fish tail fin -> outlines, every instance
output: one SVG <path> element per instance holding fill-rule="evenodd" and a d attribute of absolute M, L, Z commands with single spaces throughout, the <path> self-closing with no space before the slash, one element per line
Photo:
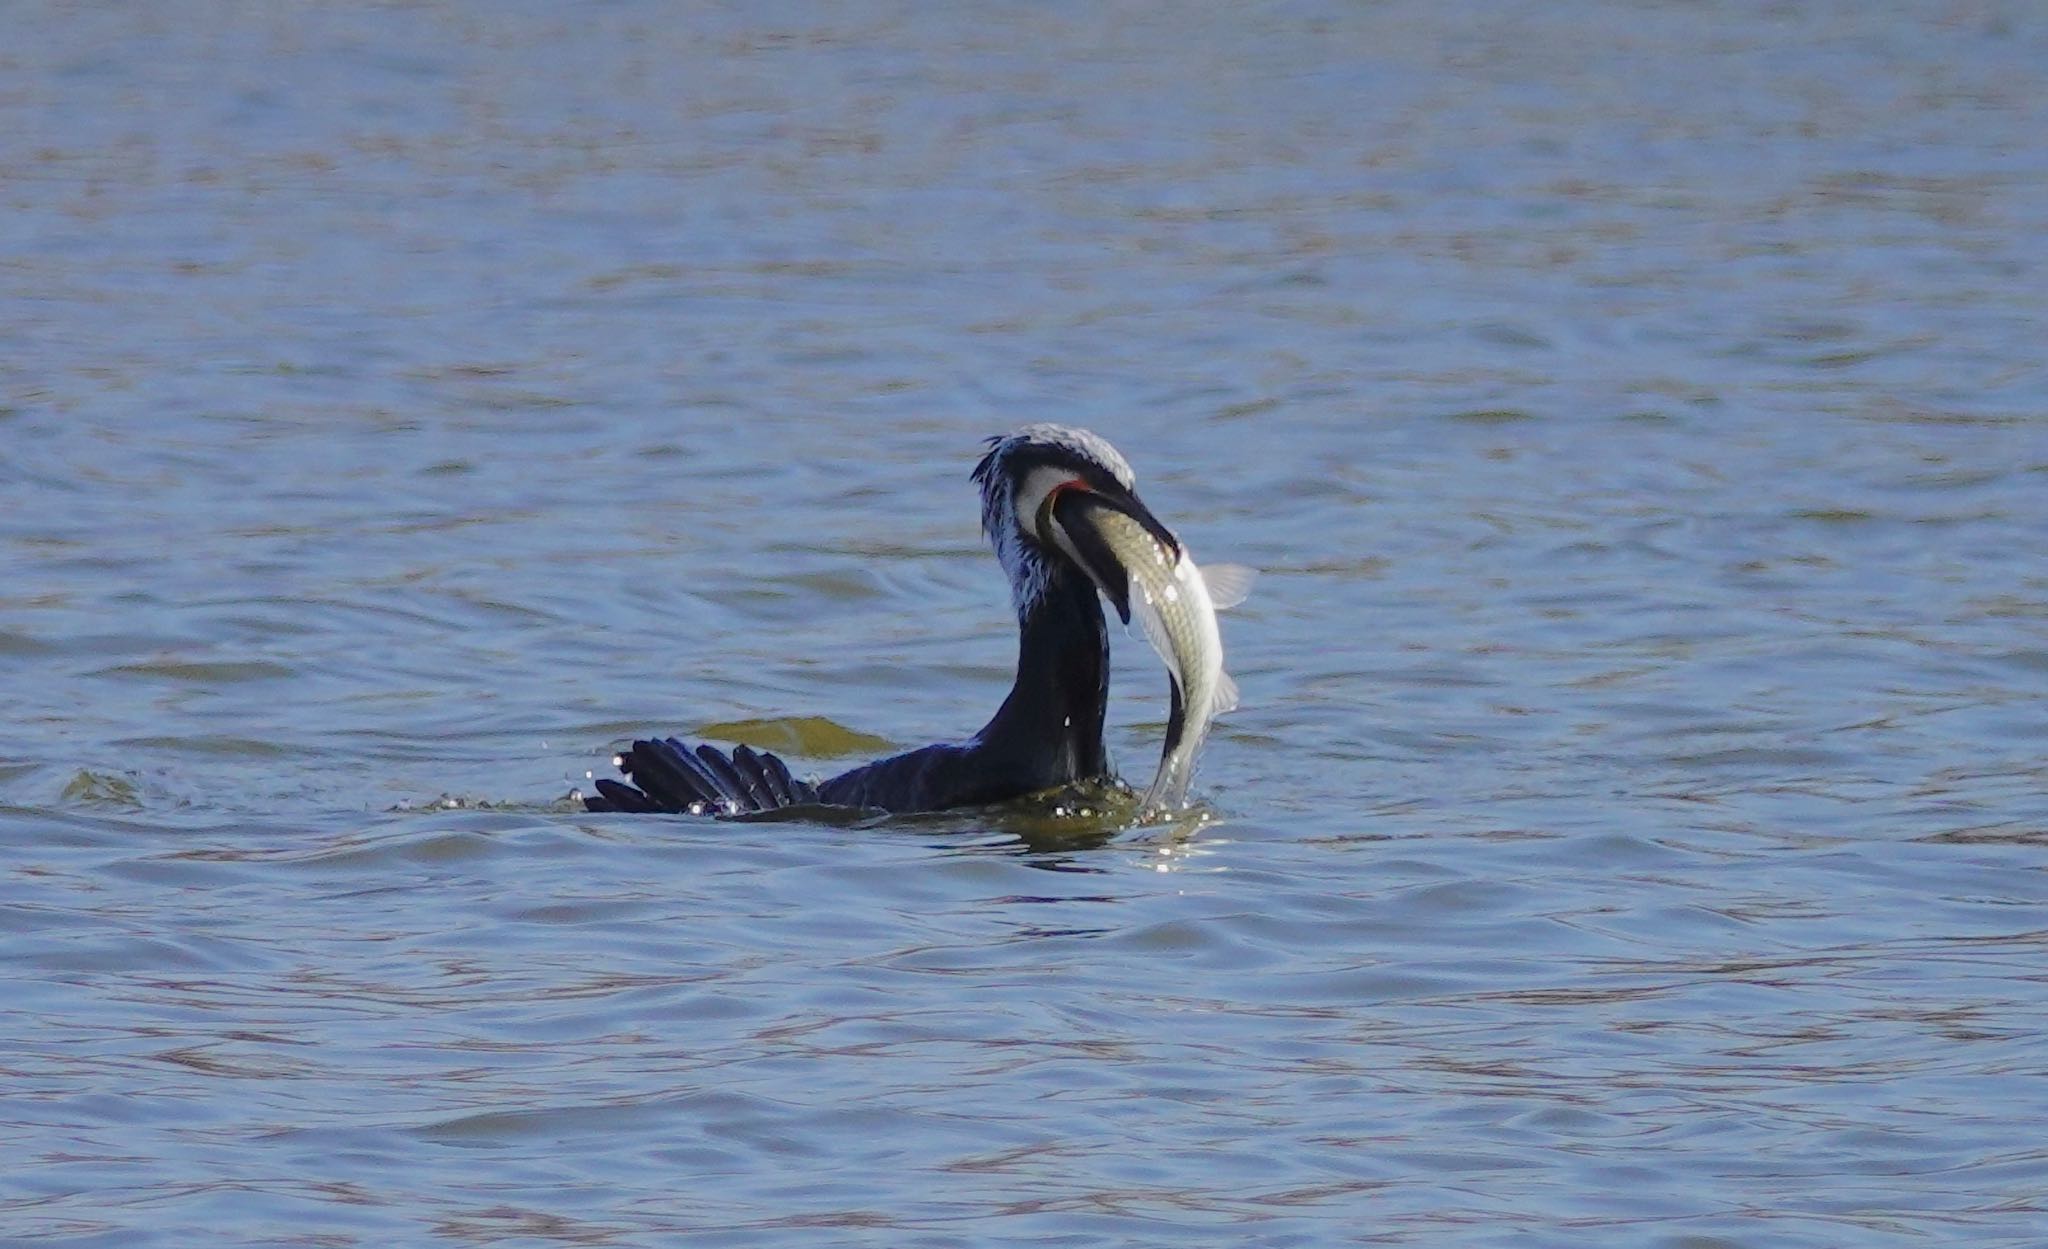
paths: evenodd
<path fill-rule="evenodd" d="M 1193 777 L 1193 756 L 1190 754 L 1164 764 L 1143 798 L 1140 809 L 1147 812 L 1170 812 L 1183 808 Z"/>

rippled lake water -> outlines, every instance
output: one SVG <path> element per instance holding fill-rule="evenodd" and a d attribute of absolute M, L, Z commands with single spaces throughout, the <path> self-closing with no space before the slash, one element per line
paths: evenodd
<path fill-rule="evenodd" d="M 876 1245 L 2041 1246 L 2048 1218 L 2048 21 L 2037 4 L 1955 3 L 1149 6 L 14 5 L 0 74 L 0 1241 L 46 1245 Z M 971 732 L 1005 691 L 1015 635 L 966 476 L 982 437 L 1039 418 L 1090 425 L 1117 442 L 1196 553 L 1266 570 L 1226 633 L 1245 698 L 1204 757 L 1205 819 L 1145 828 L 968 814 L 874 828 L 581 815 L 568 798 L 634 734 L 746 734 L 827 772 L 872 752 Z M 1157 757 L 1164 684 L 1141 640 L 1118 636 L 1112 743 L 1133 780 Z"/>

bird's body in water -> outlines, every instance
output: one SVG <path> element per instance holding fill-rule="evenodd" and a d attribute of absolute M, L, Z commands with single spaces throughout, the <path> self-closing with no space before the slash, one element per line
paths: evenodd
<path fill-rule="evenodd" d="M 1121 561 L 1142 545 L 1131 534 L 1145 535 L 1169 567 L 1186 559 L 1176 538 L 1135 498 L 1133 472 L 1112 446 L 1092 433 L 1055 425 L 1033 425 L 991 441 L 972 476 L 982 491 L 982 524 L 1010 580 L 1020 630 L 1017 675 L 1009 695 L 982 730 L 963 743 L 928 746 L 862 766 L 815 784 L 797 780 L 777 757 L 741 745 L 728 754 L 706 745 L 690 747 L 672 738 L 636 741 L 616 760 L 631 784 L 600 778 L 586 804 L 593 811 L 743 814 L 812 803 L 906 813 L 991 804 L 1077 783 L 1112 779 L 1103 739 L 1109 672 L 1108 635 L 1099 596 L 1107 596 L 1128 623 L 1133 571 Z M 1210 615 L 1206 640 L 1194 629 L 1182 641 L 1215 649 L 1179 666 L 1190 671 L 1212 667 L 1221 678 L 1221 652 Z M 1182 676 L 1147 616 L 1148 634 L 1176 672 L 1168 754 L 1182 735 Z M 1221 709 L 1212 697 L 1176 771 L 1177 799 L 1209 715 Z M 1142 616 L 1154 599 L 1147 572 L 1138 569 Z M 1165 760 L 1156 790 L 1168 780 Z"/>

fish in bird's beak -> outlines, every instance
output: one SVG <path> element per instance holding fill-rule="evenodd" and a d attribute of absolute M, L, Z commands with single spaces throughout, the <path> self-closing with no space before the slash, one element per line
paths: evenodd
<path fill-rule="evenodd" d="M 1243 601 L 1254 575 L 1251 569 L 1230 564 L 1198 568 L 1178 539 L 1128 490 L 1074 480 L 1053 485 L 1037 508 L 1039 541 L 1062 552 L 1088 575 L 1128 625 L 1135 614 L 1147 638 L 1170 672 L 1170 710 L 1160 767 L 1145 799 L 1145 809 L 1161 813 L 1183 803 L 1197 756 L 1214 717 L 1236 707 L 1239 693 L 1223 667 L 1223 652 L 1215 612 Z"/>
<path fill-rule="evenodd" d="M 1104 487 L 1074 480 L 1049 490 L 1039 508 L 1037 519 L 1039 542 L 1062 552 L 1090 577 L 1127 626 L 1131 621 L 1131 567 L 1126 561 L 1136 559 L 1146 563 L 1161 559 L 1170 568 L 1183 554 L 1178 538 L 1130 491 L 1119 486 Z M 1124 535 L 1106 532 L 1102 518 L 1106 513 L 1124 517 L 1157 545 L 1150 560 L 1143 558 L 1142 543 L 1113 541 Z"/>

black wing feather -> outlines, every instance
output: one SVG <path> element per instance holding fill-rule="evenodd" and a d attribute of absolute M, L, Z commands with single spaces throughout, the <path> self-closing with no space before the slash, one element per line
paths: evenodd
<path fill-rule="evenodd" d="M 820 801 L 815 787 L 794 778 L 784 762 L 771 753 L 737 745 L 730 756 L 706 744 L 692 749 L 676 738 L 636 740 L 618 757 L 619 770 L 635 784 L 629 785 L 606 778 L 595 781 L 598 794 L 584 798 L 586 809 L 594 812 L 671 813 L 730 815 L 755 813 Z"/>
<path fill-rule="evenodd" d="M 749 795 L 748 786 L 737 770 L 722 752 L 708 745 L 701 745 L 696 748 L 696 757 L 702 767 L 725 796 L 729 810 L 735 813 L 755 809 Z"/>
<path fill-rule="evenodd" d="M 814 787 L 807 783 L 795 779 L 781 759 L 773 754 L 764 752 L 758 756 L 765 771 L 769 776 L 778 795 L 788 804 L 818 801 L 818 794 Z"/>
<path fill-rule="evenodd" d="M 635 741 L 622 760 L 621 770 L 638 784 L 650 799 L 663 811 L 700 811 L 706 803 L 719 801 L 720 795 L 692 758 L 669 742 L 657 740 Z"/>
<path fill-rule="evenodd" d="M 760 760 L 760 756 L 745 744 L 735 745 L 731 753 L 731 760 L 735 770 L 739 774 L 758 810 L 788 805 L 788 797 L 777 793 L 770 777 Z"/>
<path fill-rule="evenodd" d="M 661 811 L 641 791 L 630 786 L 607 778 L 594 781 L 600 796 L 585 798 L 586 809 L 593 811 L 612 811 L 628 813 L 653 813 Z"/>

